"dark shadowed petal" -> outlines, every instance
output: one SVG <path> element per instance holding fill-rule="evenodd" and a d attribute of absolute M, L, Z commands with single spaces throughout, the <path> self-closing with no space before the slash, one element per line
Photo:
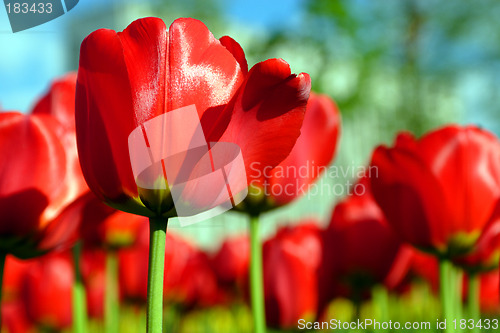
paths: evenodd
<path fill-rule="evenodd" d="M 66 172 L 66 162 L 64 149 L 56 135 L 59 124 L 51 118 L 44 115 L 28 116 L 18 113 L 0 113 L 0 154 L 2 158 L 0 162 L 0 213 L 1 217 L 0 230 L 0 236 L 27 236 L 37 232 L 49 221 L 53 212 L 45 210 L 48 205 L 61 200 L 66 194 L 63 182 Z"/>
<path fill-rule="evenodd" d="M 372 158 L 372 166 L 377 167 L 378 177 L 371 177 L 371 184 L 374 197 L 386 216 L 389 223 L 404 239 L 417 246 L 426 248 L 437 247 L 443 249 L 446 243 L 441 226 L 445 221 L 445 217 L 442 212 L 433 208 L 434 202 L 443 202 L 443 195 L 439 185 L 424 163 L 413 152 L 382 147 L 378 147 L 375 151 Z"/>
<path fill-rule="evenodd" d="M 287 158 L 276 168 L 270 181 L 271 186 L 279 185 L 280 190 L 274 197 L 278 204 L 285 204 L 291 201 L 299 195 L 299 188 L 306 188 L 311 184 L 320 176 L 320 171 L 324 170 L 331 162 L 335 153 L 340 130 L 340 115 L 337 107 L 331 99 L 324 95 L 316 95 L 311 93 L 307 106 L 306 112 L 303 124 L 301 128 L 301 134 Z M 300 169 L 300 177 L 297 176 Z"/>

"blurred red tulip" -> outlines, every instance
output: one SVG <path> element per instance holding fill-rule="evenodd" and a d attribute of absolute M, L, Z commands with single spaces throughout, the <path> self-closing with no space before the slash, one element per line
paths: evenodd
<path fill-rule="evenodd" d="M 81 211 L 81 217 L 80 234 L 86 248 L 96 248 L 115 249 L 130 246 L 135 243 L 139 230 L 143 224 L 148 225 L 148 221 L 144 217 L 119 211 L 106 205 L 99 200 L 92 192 L 86 195 L 85 202 Z"/>
<path fill-rule="evenodd" d="M 59 330 L 66 328 L 71 325 L 72 319 L 72 289 L 74 278 L 72 262 L 68 253 L 53 253 L 41 257 L 31 263 L 23 280 L 22 297 L 29 319 L 38 325 Z"/>
<path fill-rule="evenodd" d="M 76 73 L 71 72 L 64 76 L 53 81 L 49 91 L 42 97 L 38 101 L 33 107 L 32 114 L 43 114 L 53 116 L 62 126 L 58 135 L 65 148 L 66 153 L 67 173 L 68 173 L 66 182 L 70 188 L 70 191 L 75 198 L 89 190 L 83 177 L 77 153 L 76 139 L 75 118 Z"/>
<path fill-rule="evenodd" d="M 178 276 L 169 277 L 169 267 L 173 267 L 175 261 L 179 262 L 178 254 L 178 250 L 174 249 L 165 263 L 166 267 L 166 271 L 164 283 L 164 289 L 165 291 L 164 298 L 170 302 L 181 304 L 186 308 L 199 307 L 208 307 L 216 304 L 225 299 L 225 295 L 219 294 L 216 275 L 211 266 L 208 255 L 199 249 L 192 248 L 188 258 L 184 258 L 185 261 L 183 269 Z"/>
<path fill-rule="evenodd" d="M 13 300 L 19 298 L 20 291 L 22 286 L 22 280 L 29 266 L 32 261 L 28 260 L 20 260 L 13 256 L 7 255 L 4 270 L 3 282 L 2 289 L 2 300 L 6 301 Z"/>
<path fill-rule="evenodd" d="M 376 200 L 384 212 L 389 223 L 403 239 L 418 247 L 444 256 L 451 257 L 471 251 L 486 225 L 493 219 L 500 196 L 500 143 L 494 135 L 484 130 L 472 126 L 466 127 L 451 125 L 426 134 L 418 140 L 408 133 L 399 134 L 393 148 L 381 146 L 376 149 L 372 158 L 372 165 L 378 168 L 378 177 L 372 178 L 373 193 Z"/>
<path fill-rule="evenodd" d="M 329 225 L 323 236 L 324 250 L 324 260 L 322 270 L 322 280 L 321 287 L 323 291 L 321 305 L 322 307 L 338 293 L 358 299 L 368 292 L 377 284 L 383 284 L 389 289 L 397 287 L 405 276 L 410 266 L 412 251 L 408 246 L 403 244 L 387 223 L 382 212 L 373 199 L 371 192 L 369 179 L 366 175 L 354 187 L 355 191 L 336 205 Z"/>
<path fill-rule="evenodd" d="M 61 125 L 48 115 L 25 115 L 14 112 L 0 113 L 0 154 L 3 158 L 0 164 L 0 214 L 2 218 L 0 225 L 0 250 L 22 258 L 34 256 L 56 247 L 67 246 L 69 242 L 74 240 L 79 221 L 76 215 L 80 203 L 75 200 L 78 194 L 74 189 L 69 178 L 66 152 L 58 135 L 61 131 Z"/>
<path fill-rule="evenodd" d="M 240 287 L 246 279 L 248 274 L 250 255 L 250 247 L 249 240 L 247 235 L 243 235 L 238 237 L 230 238 L 225 240 L 216 254 L 212 257 L 212 264 L 218 279 L 222 284 L 234 286 L 239 285 Z"/>
<path fill-rule="evenodd" d="M 318 297 L 318 279 L 317 274 L 322 258 L 320 230 L 313 222 L 294 226 L 283 227 L 277 232 L 276 236 L 264 243 L 263 250 L 264 286 L 265 295 L 266 319 L 269 326 L 287 328 L 296 327 L 298 319 L 312 320 L 316 317 Z"/>
<path fill-rule="evenodd" d="M 433 292 L 437 293 L 439 290 L 439 264 L 438 260 L 435 256 L 416 250 L 415 250 L 412 256 L 411 265 L 410 271 L 412 275 L 422 278 L 424 280 L 430 285 Z"/>
<path fill-rule="evenodd" d="M 22 303 L 21 294 L 22 282 L 31 261 L 23 261 L 9 255 L 6 259 L 4 270 L 2 296 L 1 307 L 0 305 L 3 326 L 7 328 L 7 332 L 12 333 L 23 333 L 32 332 L 34 327 L 27 316 L 25 305 Z"/>
<path fill-rule="evenodd" d="M 146 301 L 147 295 L 148 271 L 149 239 L 149 231 L 147 227 L 147 223 L 144 223 L 144 227 L 140 228 L 137 235 L 135 243 L 130 247 L 119 249 L 118 254 L 118 259 L 120 292 L 123 297 L 129 300 L 140 301 Z M 167 242 L 171 235 L 167 232 Z"/>
<path fill-rule="evenodd" d="M 1 308 L 2 324 L 6 328 L 8 333 L 26 333 L 35 332 L 35 327 L 30 321 L 27 316 L 25 307 L 22 301 L 18 299 L 19 300 L 15 300 L 2 302 Z"/>
<path fill-rule="evenodd" d="M 103 318 L 104 306 L 105 282 L 106 277 L 105 268 L 105 263 L 106 253 L 101 250 L 93 250 L 83 249 L 81 264 L 83 281 L 85 286 L 87 306 L 88 316 L 96 318 Z"/>
<path fill-rule="evenodd" d="M 217 286 L 215 274 L 211 269 L 208 257 L 203 253 L 177 235 L 169 233 L 166 240 L 165 269 L 164 284 L 164 298 L 172 302 L 188 307 L 196 305 L 209 305 L 214 302 L 217 297 Z M 134 300 L 145 301 L 147 294 L 148 268 L 148 259 L 149 243 L 149 233 L 147 223 L 143 223 L 134 246 L 119 250 L 119 276 L 122 295 L 126 298 Z"/>
<path fill-rule="evenodd" d="M 133 22 L 122 33 L 101 29 L 89 35 L 83 42 L 81 47 L 76 98 L 76 123 L 78 147 L 83 172 L 91 190 L 102 200 L 118 209 L 146 216 L 158 216 L 169 217 L 175 214 L 169 193 L 152 193 L 139 189 L 133 175 L 128 148 L 128 136 L 134 129 L 155 117 L 185 106 L 195 105 L 198 112 L 207 142 L 229 142 L 237 144 L 241 148 L 249 180 L 253 175 L 249 165 L 259 161 L 261 168 L 278 165 L 289 153 L 299 136 L 310 88 L 310 80 L 307 74 L 292 75 L 287 63 L 279 59 L 272 59 L 256 64 L 247 74 L 247 66 L 243 50 L 235 41 L 226 36 L 217 41 L 202 22 L 192 19 L 179 19 L 173 22 L 168 32 L 163 20 L 155 18 L 145 18 Z M 158 133 L 158 140 L 164 139 L 164 133 Z"/>
<path fill-rule="evenodd" d="M 337 107 L 333 101 L 325 95 L 318 95 L 311 93 L 308 103 L 300 135 L 289 156 L 270 172 L 270 177 L 266 177 L 264 183 L 266 194 L 269 198 L 271 207 L 287 204 L 296 198 L 307 193 L 308 187 L 320 176 L 322 172 L 331 162 L 335 154 L 340 130 L 340 114 Z"/>
<path fill-rule="evenodd" d="M 49 90 L 49 91 L 36 102 L 32 110 L 32 114 L 44 114 L 53 116 L 64 128 L 64 132 L 75 132 L 75 104 L 76 82 L 77 77 L 75 72 L 71 72 L 60 78 L 53 81 Z"/>

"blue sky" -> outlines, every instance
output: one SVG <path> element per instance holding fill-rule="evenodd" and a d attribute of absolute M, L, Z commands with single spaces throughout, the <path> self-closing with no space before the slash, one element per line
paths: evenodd
<path fill-rule="evenodd" d="M 301 12 L 304 1 L 300 0 L 272 1 L 274 0 L 255 0 L 251 1 L 227 1 L 226 12 L 231 18 L 244 24 L 246 23 L 255 26 L 259 26 L 268 28 L 272 28 L 277 25 L 281 26 L 293 26 L 297 21 L 301 19 Z"/>
<path fill-rule="evenodd" d="M 96 10 L 97 6 L 102 6 L 102 2 L 97 0 L 80 0 L 79 4 L 72 10 L 66 14 L 50 22 L 28 30 L 12 34 L 5 8 L 0 8 L 0 43 L 1 47 L 0 56 L 0 107 L 5 110 L 17 110 L 27 113 L 37 97 L 45 91 L 53 78 L 63 75 L 70 67 L 66 62 L 65 51 L 66 36 L 64 27 L 82 13 Z M 225 7 L 227 16 L 241 24 L 252 25 L 258 28 L 271 28 L 275 25 L 291 25 L 299 19 L 302 0 L 273 1 L 265 0 L 256 0 L 251 2 L 245 1 L 228 1 Z M 118 4 L 124 2 L 114 1 L 107 1 L 107 4 L 113 3 Z M 145 2 L 137 0 L 137 4 Z"/>
<path fill-rule="evenodd" d="M 68 63 L 66 26 L 87 13 L 95 11 L 105 5 L 123 5 L 124 0 L 108 0 L 104 2 L 97 0 L 80 0 L 79 4 L 72 10 L 66 14 L 50 22 L 28 30 L 14 34 L 11 31 L 5 8 L 0 8 L 0 107 L 5 110 L 16 110 L 28 113 L 30 107 L 47 88 L 54 78 L 62 75 L 70 69 L 72 64 L 76 64 L 76 58 L 72 63 Z M 223 0 L 224 15 L 240 27 L 248 27 L 255 31 L 265 32 L 278 27 L 289 27 L 292 31 L 303 19 L 303 10 L 304 0 L 258 0 L 248 1 Z M 471 73 L 460 83 L 459 92 L 467 110 L 480 110 L 489 106 L 480 104 L 481 100 L 488 101 L 484 95 L 485 73 Z M 484 125 L 490 120 L 481 112 L 467 112 L 466 121 Z M 94 24 L 90 23 L 82 31 L 91 31 L 101 27 L 98 23 Z M 453 53 L 463 57 L 470 53 L 464 52 L 469 49 L 465 47 Z M 144 4 L 144 0 L 131 0 L 126 3 Z M 445 61 L 452 62 L 451 58 Z"/>

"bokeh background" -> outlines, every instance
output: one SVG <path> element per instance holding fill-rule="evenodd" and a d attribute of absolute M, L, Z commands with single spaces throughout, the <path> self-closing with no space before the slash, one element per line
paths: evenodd
<path fill-rule="evenodd" d="M 494 0 L 468 2 L 400 0 L 374 1 L 365 0 L 343 1 L 317 0 L 246 1 L 212 0 L 157 1 L 81 0 L 77 7 L 58 19 L 30 30 L 12 34 L 5 10 L 0 10 L 0 105 L 3 109 L 27 111 L 34 100 L 47 89 L 52 79 L 77 68 L 80 42 L 91 32 L 100 28 L 122 30 L 132 21 L 140 17 L 159 16 L 169 25 L 176 17 L 192 17 L 201 19 L 216 36 L 230 35 L 244 47 L 250 66 L 265 59 L 280 57 L 290 63 L 293 72 L 308 72 L 312 78 L 313 90 L 330 95 L 338 104 L 343 118 L 341 141 L 335 163 L 339 170 L 349 171 L 347 176 L 323 178 L 332 190 L 308 196 L 283 209 L 263 216 L 264 235 L 272 234 L 278 224 L 292 223 L 303 217 L 315 216 L 325 223 L 333 205 L 346 191 L 345 183 L 355 176 L 351 171 L 367 163 L 374 145 L 391 142 L 397 130 L 407 129 L 419 135 L 430 129 L 449 122 L 474 123 L 498 134 L 500 130 L 500 74 L 500 3 Z M 247 222 L 240 215 L 230 213 L 200 224 L 181 229 L 175 221 L 169 225 L 205 247 L 215 247 L 227 235 L 243 231 Z"/>

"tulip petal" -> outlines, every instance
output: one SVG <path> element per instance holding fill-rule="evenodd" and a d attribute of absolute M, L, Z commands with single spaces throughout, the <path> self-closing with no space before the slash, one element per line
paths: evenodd
<path fill-rule="evenodd" d="M 245 76 L 248 72 L 248 66 L 245 55 L 244 51 L 240 45 L 239 43 L 238 43 L 232 38 L 228 36 L 224 36 L 219 39 L 219 40 L 223 46 L 225 46 L 231 53 L 238 62 L 243 73 Z"/>
<path fill-rule="evenodd" d="M 77 78 L 76 73 L 69 73 L 63 77 L 54 81 L 46 94 L 36 102 L 34 108 L 33 106 L 32 114 L 45 114 L 54 116 L 64 127 L 67 130 L 75 131 L 75 102 L 76 80 Z"/>
<path fill-rule="evenodd" d="M 223 142 L 232 142 L 238 144 L 242 152 L 249 182 L 262 179 L 265 168 L 273 168 L 287 157 L 299 136 L 310 90 L 310 77 L 306 74 L 292 75 L 289 66 L 285 61 L 278 59 L 272 59 L 257 64 L 250 71 L 239 93 L 233 102 L 231 120 L 226 130 L 219 140 Z"/>
<path fill-rule="evenodd" d="M 77 139 L 82 169 L 89 186 L 101 199 L 118 205 L 122 202 L 124 207 L 146 215 L 148 210 L 128 198 L 137 196 L 137 188 L 131 169 L 128 148 L 128 135 L 141 123 L 164 112 L 164 101 L 165 63 L 167 38 L 165 25 L 161 19 L 145 19 L 135 21 L 121 33 L 103 29 L 90 34 L 83 42 L 81 47 L 76 98 Z"/>
<path fill-rule="evenodd" d="M 474 127 L 462 127 L 451 125 L 431 132 L 418 141 L 408 134 L 399 134 L 394 148 L 378 147 L 373 155 L 372 164 L 378 168 L 379 177 L 372 179 L 373 193 L 392 226 L 408 241 L 416 245 L 451 256 L 461 255 L 470 250 L 485 227 L 498 217 L 498 206 L 500 195 L 500 143 L 492 134 Z"/>
<path fill-rule="evenodd" d="M 62 201 L 51 203 L 55 210 L 65 206 L 70 203 L 85 192 L 88 191 L 88 187 L 83 177 L 77 152 L 75 122 L 75 109 L 76 73 L 70 73 L 61 78 L 54 80 L 49 90 L 33 107 L 32 114 L 42 114 L 49 115 L 55 118 L 61 126 L 61 130 L 58 134 L 66 152 L 67 171 L 66 178 L 62 183 L 66 188 L 67 194 Z"/>
<path fill-rule="evenodd" d="M 440 229 L 445 217 L 440 211 L 429 209 L 433 202 L 442 202 L 443 195 L 438 183 L 423 163 L 413 153 L 402 150 L 391 150 L 384 147 L 378 147 L 375 151 L 372 158 L 372 166 L 377 167 L 378 177 L 372 178 L 371 185 L 374 197 L 386 216 L 388 221 L 394 229 L 408 241 L 424 248 L 431 248 L 434 244 L 444 248 L 446 242 Z M 425 221 L 434 221 L 432 229 Z M 394 206 L 395 201 L 400 203 Z"/>
<path fill-rule="evenodd" d="M 168 111 L 195 104 L 201 119 L 207 109 L 227 104 L 243 81 L 243 74 L 239 64 L 229 50 L 217 40 L 202 22 L 194 19 L 176 19 L 169 28 L 169 62 L 167 106 Z"/>
<path fill-rule="evenodd" d="M 440 183 L 445 195 L 447 211 L 450 216 L 450 233 L 481 231 L 486 221 L 488 221 L 497 204 L 500 197 L 500 145 L 493 135 L 474 127 L 467 127 L 463 129 L 457 126 L 449 126 L 442 130 L 430 133 L 419 142 L 418 151 Z"/>

